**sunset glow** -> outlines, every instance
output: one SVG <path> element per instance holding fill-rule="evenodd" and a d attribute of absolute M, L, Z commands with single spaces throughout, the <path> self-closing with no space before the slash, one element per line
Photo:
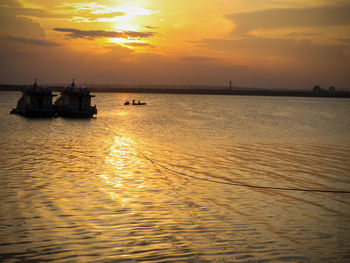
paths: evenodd
<path fill-rule="evenodd" d="M 48 83 L 60 82 L 72 75 L 78 76 L 81 82 L 88 82 L 92 71 L 98 83 L 162 84 L 180 84 L 226 85 L 230 79 L 235 85 L 264 88 L 309 88 L 316 83 L 323 85 L 334 85 L 343 89 L 349 89 L 350 55 L 350 5 L 343 1 L 317 0 L 280 2 L 272 1 L 238 1 L 223 0 L 218 3 L 211 0 L 187 2 L 183 0 L 172 2 L 159 0 L 101 1 L 97 0 L 92 2 L 61 0 L 50 1 L 38 0 L 8 0 L 0 2 L 1 18 L 0 30 L 1 48 L 2 69 L 0 75 L 0 83 L 26 83 L 35 76 Z M 111 72 L 120 72 L 117 80 Z M 28 69 L 27 63 L 34 66 Z M 71 69 L 67 64 L 74 65 Z"/>

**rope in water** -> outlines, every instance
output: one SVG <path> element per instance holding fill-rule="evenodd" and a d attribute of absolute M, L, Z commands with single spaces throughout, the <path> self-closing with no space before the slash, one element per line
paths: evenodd
<path fill-rule="evenodd" d="M 180 172 L 177 171 L 158 163 L 142 153 L 138 151 L 143 157 L 149 161 L 154 165 L 161 167 L 169 171 L 185 177 L 188 177 L 199 180 L 206 181 L 214 183 L 244 187 L 250 188 L 265 189 L 272 190 L 293 191 L 305 192 L 324 193 L 332 193 L 349 194 L 350 192 L 349 190 L 340 190 L 318 189 L 314 189 L 294 188 L 282 187 L 264 186 L 254 185 L 239 183 L 229 182 L 219 181 L 211 179 L 199 177 Z"/>

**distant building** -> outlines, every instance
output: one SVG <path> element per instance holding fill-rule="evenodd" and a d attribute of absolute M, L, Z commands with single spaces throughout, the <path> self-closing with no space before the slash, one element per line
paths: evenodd
<path fill-rule="evenodd" d="M 313 95 L 316 96 L 320 96 L 321 94 L 321 89 L 319 85 L 315 85 L 313 89 Z"/>
<path fill-rule="evenodd" d="M 330 86 L 328 92 L 329 95 L 335 95 L 336 91 L 335 92 L 335 87 L 334 86 Z"/>

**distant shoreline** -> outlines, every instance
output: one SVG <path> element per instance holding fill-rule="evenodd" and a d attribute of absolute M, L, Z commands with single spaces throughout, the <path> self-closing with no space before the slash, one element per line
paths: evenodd
<path fill-rule="evenodd" d="M 314 94 L 312 90 L 280 90 L 243 88 L 235 87 L 231 89 L 223 87 L 197 86 L 158 86 L 150 85 L 138 86 L 134 85 L 124 86 L 120 85 L 108 86 L 87 85 L 86 87 L 92 92 L 100 92 L 123 93 L 144 93 L 167 94 L 199 94 L 208 95 L 234 95 L 257 96 L 279 96 L 302 97 L 325 97 L 346 98 L 350 98 L 350 91 L 337 91 L 331 95 L 325 91 L 320 94 Z M 0 85 L 0 91 L 24 91 L 28 85 Z M 63 86 L 48 86 L 52 91 L 59 92 L 63 91 L 65 87 Z"/>

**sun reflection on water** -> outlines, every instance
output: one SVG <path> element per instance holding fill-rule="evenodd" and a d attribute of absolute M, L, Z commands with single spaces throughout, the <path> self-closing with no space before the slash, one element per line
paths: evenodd
<path fill-rule="evenodd" d="M 139 176 L 140 172 L 140 161 L 138 155 L 133 146 L 133 140 L 128 137 L 115 136 L 110 147 L 110 151 L 105 158 L 105 171 L 103 174 L 99 174 L 98 177 L 103 180 L 105 187 L 100 188 L 109 195 L 110 198 L 124 204 L 129 203 L 138 198 L 137 190 L 138 191 L 143 188 L 144 181 L 142 176 Z"/>
<path fill-rule="evenodd" d="M 131 139 L 129 138 L 121 137 L 117 136 L 114 138 L 114 142 L 110 149 L 110 153 L 106 157 L 106 162 L 111 165 L 112 165 L 115 170 L 120 171 L 124 171 L 124 175 L 125 173 L 125 169 L 123 168 L 126 168 L 128 163 L 130 163 L 132 156 L 135 156 L 136 154 L 135 150 L 132 148 Z"/>

